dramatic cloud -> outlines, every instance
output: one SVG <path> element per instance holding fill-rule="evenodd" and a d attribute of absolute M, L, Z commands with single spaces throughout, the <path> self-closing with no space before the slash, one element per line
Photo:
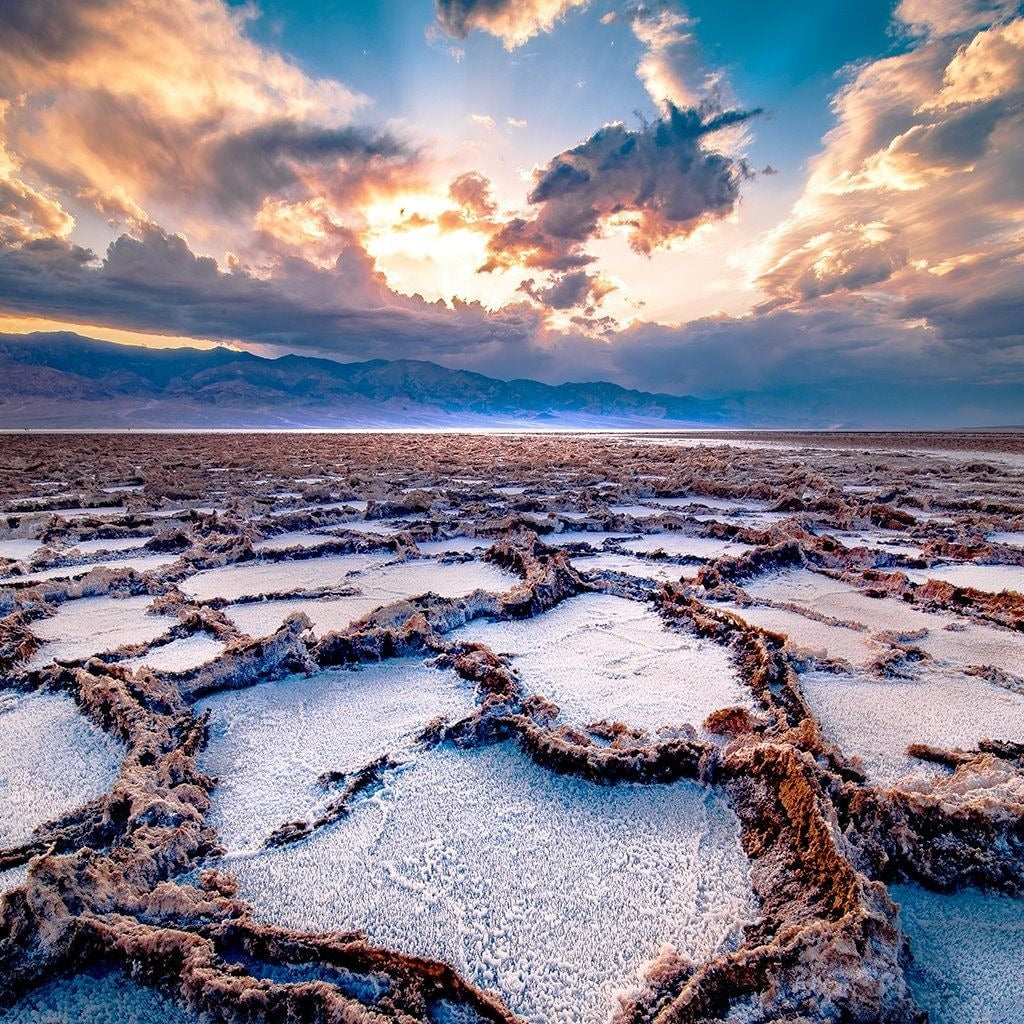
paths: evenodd
<path fill-rule="evenodd" d="M 125 329 L 314 350 L 344 358 L 443 358 L 456 354 L 473 362 L 499 349 L 508 357 L 539 330 L 538 315 L 523 304 L 492 314 L 478 304 L 456 301 L 452 306 L 394 294 L 360 246 L 351 240 L 331 267 L 325 269 L 297 257 L 282 257 L 269 278 L 258 277 L 238 265 L 224 273 L 213 259 L 194 254 L 184 239 L 151 224 L 134 235 L 119 235 L 101 261 L 89 250 L 55 239 L 29 241 L 18 247 L 0 249 L 0 292 L 6 312 L 59 318 Z"/>
<path fill-rule="evenodd" d="M 989 26 L 1012 16 L 1020 10 L 1018 0 L 900 0 L 895 13 L 896 17 L 913 31 L 923 35 L 950 36 Z"/>
<path fill-rule="evenodd" d="M 449 186 L 449 195 L 463 208 L 477 217 L 490 217 L 496 212 L 497 206 L 493 198 L 491 184 L 487 178 L 478 172 L 467 172 L 454 179 Z"/>
<path fill-rule="evenodd" d="M 743 270 L 723 270 L 724 308 L 747 315 L 714 315 L 684 323 L 631 323 L 643 307 L 674 320 L 672 267 L 703 258 L 704 235 L 712 235 L 707 260 L 728 260 L 747 179 L 753 113 L 736 109 L 725 80 L 701 60 L 698 24 L 675 2 L 626 2 L 604 18 L 628 28 L 642 45 L 638 73 L 659 114 L 633 128 L 613 122 L 530 170 L 516 171 L 553 123 L 524 93 L 515 100 L 531 131 L 488 94 L 439 114 L 429 146 L 408 141 L 414 119 L 376 128 L 358 126 L 366 101 L 339 82 L 318 78 L 246 34 L 256 9 L 210 0 L 10 0 L 0 5 L 0 312 L 131 331 L 236 341 L 282 351 L 313 351 L 345 359 L 415 357 L 512 377 L 608 379 L 645 389 L 723 397 L 761 415 L 799 407 L 817 422 L 919 421 L 1008 422 L 1024 404 L 1024 19 L 1003 0 L 902 0 L 896 11 L 900 53 L 858 65 L 834 100 L 835 120 L 791 210 L 758 206 L 756 220 L 776 227 L 743 241 L 749 286 L 736 283 Z M 512 49 L 544 31 L 587 0 L 438 0 L 437 19 L 456 38 L 480 29 Z M 546 58 L 538 49 L 513 60 L 520 69 Z M 706 278 L 709 310 L 718 302 L 714 270 Z M 649 293 L 635 286 L 649 267 L 656 282 Z M 787 194 L 782 176 L 762 193 Z M 445 155 L 444 133 L 460 147 Z"/>
<path fill-rule="evenodd" d="M 299 201 L 320 195 L 340 205 L 359 197 L 369 182 L 382 189 L 392 180 L 404 183 L 414 172 L 418 156 L 390 134 L 353 127 L 350 120 L 365 101 L 337 81 L 311 78 L 295 64 L 251 41 L 243 31 L 255 9 L 227 6 L 219 0 L 136 0 L 129 6 L 114 0 L 12 0 L 0 6 L 0 97 L 6 98 L 3 134 L 7 150 L 20 168 L 20 182 L 33 190 L 42 181 L 105 213 L 112 195 L 137 211 L 155 206 L 177 211 L 195 226 L 212 217 L 234 218 L 259 208 L 266 197 Z"/>
<path fill-rule="evenodd" d="M 522 45 L 541 32 L 550 30 L 570 9 L 585 6 L 590 0 L 435 0 L 437 22 L 449 35 L 460 39 L 465 38 L 474 30 L 484 31 L 500 39 L 508 50 Z"/>
<path fill-rule="evenodd" d="M 652 3 L 639 2 L 628 4 L 622 12 L 612 11 L 602 17 L 602 23 L 609 24 L 619 21 L 628 22 L 633 32 L 645 49 L 637 68 L 637 74 L 654 102 L 659 105 L 670 103 L 679 108 L 698 107 L 702 102 L 706 88 L 714 83 L 715 77 L 702 73 L 694 23 L 680 5 L 663 0 L 656 0 Z"/>
<path fill-rule="evenodd" d="M 739 200 L 740 184 L 752 174 L 744 161 L 717 152 L 707 145 L 717 132 L 746 120 L 752 113 L 731 111 L 705 119 L 700 112 L 667 106 L 665 116 L 631 131 L 621 124 L 607 125 L 579 145 L 558 155 L 536 173 L 528 201 L 536 211 L 532 217 L 511 218 L 493 237 L 490 244 L 491 259 L 482 270 L 518 264 L 559 274 L 573 273 L 572 284 L 556 279 L 549 294 L 568 295 L 582 279 L 576 272 L 593 261 L 585 246 L 612 225 L 626 228 L 632 249 L 642 255 L 692 233 L 700 226 L 731 214 Z"/>
<path fill-rule="evenodd" d="M 1019 19 L 978 31 L 971 38 L 936 36 L 924 39 L 909 52 L 864 66 L 835 100 L 837 120 L 790 216 L 766 237 L 761 282 L 774 304 L 799 304 L 824 296 L 867 291 L 885 298 L 893 312 L 908 322 L 924 320 L 946 339 L 988 337 L 994 347 L 1024 343 L 1024 243 L 1020 231 L 1024 189 L 1024 20 Z M 949 31 L 950 21 L 942 16 L 941 33 Z M 945 8 L 931 7 L 937 21 Z M 903 17 L 914 16 L 903 4 Z M 951 23 L 960 28 L 972 19 Z"/>
<path fill-rule="evenodd" d="M 18 164 L 0 140 L 0 244 L 13 244 L 37 238 L 53 236 L 66 239 L 74 227 L 74 219 L 61 205 L 58 200 L 36 189 L 18 177 Z"/>

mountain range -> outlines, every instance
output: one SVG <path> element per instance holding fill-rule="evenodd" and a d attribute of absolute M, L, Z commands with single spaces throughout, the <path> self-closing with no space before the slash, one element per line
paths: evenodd
<path fill-rule="evenodd" d="M 0 334 L 0 428 L 209 428 L 496 427 L 737 426 L 740 417 L 723 402 L 630 390 L 604 381 L 550 385 L 527 379 L 506 381 L 417 360 L 375 360 L 348 363 L 297 355 L 269 358 L 229 348 L 152 348 L 117 344 L 64 333 Z"/>

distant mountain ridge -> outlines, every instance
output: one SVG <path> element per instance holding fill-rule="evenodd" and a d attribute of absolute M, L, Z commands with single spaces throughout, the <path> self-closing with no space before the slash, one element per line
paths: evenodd
<path fill-rule="evenodd" d="M 295 354 L 272 359 L 233 349 L 156 349 L 116 344 L 65 332 L 22 335 L 0 334 L 0 428 L 231 427 L 512 426 L 729 426 L 735 418 L 723 403 L 694 398 L 641 392 L 603 381 L 552 385 L 525 379 L 505 381 L 420 360 L 379 360 L 345 363 Z"/>

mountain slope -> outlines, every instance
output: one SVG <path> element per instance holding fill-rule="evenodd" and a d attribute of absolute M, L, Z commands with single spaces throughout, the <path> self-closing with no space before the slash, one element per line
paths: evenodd
<path fill-rule="evenodd" d="M 548 385 L 531 380 L 504 381 L 423 361 L 406 360 L 347 363 L 296 355 L 272 359 L 228 349 L 155 349 L 119 345 L 65 333 L 0 336 L 0 427 L 289 427 L 515 425 L 728 425 L 732 419 L 724 405 L 694 398 L 634 391 L 606 382 Z"/>

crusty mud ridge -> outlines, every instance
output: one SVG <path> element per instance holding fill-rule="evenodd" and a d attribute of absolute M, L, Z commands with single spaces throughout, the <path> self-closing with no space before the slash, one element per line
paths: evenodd
<path fill-rule="evenodd" d="M 514 971 L 427 955 L 353 929 L 303 929 L 253 905 L 236 876 L 247 858 L 279 857 L 331 838 L 395 803 L 404 781 L 431 757 L 457 766 L 500 746 L 542 778 L 580 793 L 638 794 L 680 785 L 734 814 L 754 912 L 697 956 L 667 942 L 645 951 L 602 1005 L 615 1024 L 814 1021 L 924 1022 L 931 952 L 926 935 L 909 934 L 892 890 L 1024 901 L 1024 469 L 1015 437 L 978 435 L 890 438 L 747 437 L 299 435 L 8 436 L 0 460 L 0 758 L 15 762 L 19 722 L 35 722 L 69 783 L 60 803 L 12 793 L 0 842 L 0 1020 L 42 984 L 97 968 L 116 970 L 207 1021 L 511 1021 L 547 1019 L 520 992 L 531 985 L 529 956 Z M 341 686 L 373 666 L 423 666 L 447 682 L 438 707 L 350 762 L 339 747 L 307 780 L 310 803 L 266 803 L 244 845 L 218 828 L 223 783 L 203 767 L 219 739 L 217 701 L 324 680 Z M 77 779 L 48 724 L 56 715 L 109 775 Z M 969 1020 L 966 995 L 949 993 L 947 1021 Z M 9 788 L 40 783 L 32 764 Z"/>

